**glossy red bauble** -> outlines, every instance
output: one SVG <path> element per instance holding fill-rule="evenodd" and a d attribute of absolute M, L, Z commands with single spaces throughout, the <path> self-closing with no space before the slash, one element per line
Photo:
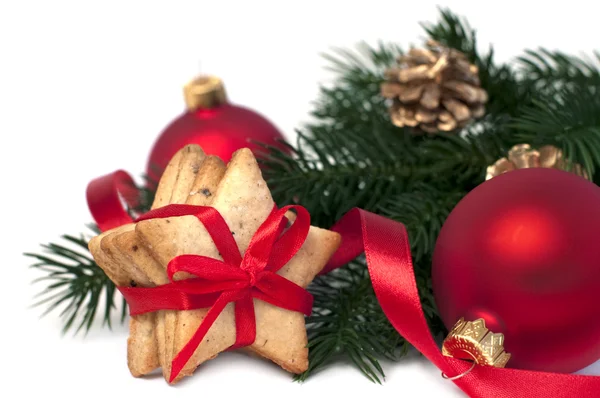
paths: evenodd
<path fill-rule="evenodd" d="M 187 110 L 167 126 L 155 143 L 148 159 L 147 172 L 150 177 L 157 181 L 161 172 L 175 153 L 187 144 L 199 144 L 207 154 L 219 156 L 223 161 L 228 162 L 235 151 L 245 147 L 250 148 L 256 155 L 259 150 L 265 150 L 256 142 L 279 147 L 285 150 L 285 146 L 280 142 L 284 137 L 274 125 L 260 114 L 247 108 L 232 104 L 227 99 L 223 83 L 219 78 L 211 76 L 200 76 L 186 85 L 184 91 Z"/>
<path fill-rule="evenodd" d="M 513 355 L 506 367 L 565 373 L 579 370 L 600 359 L 600 189 L 594 184 L 573 174 L 553 169 L 534 168 L 512 171 L 493 178 L 474 189 L 452 211 L 442 229 L 435 247 L 432 273 L 434 294 L 441 317 L 449 330 L 461 316 L 468 320 L 483 318 L 491 331 L 505 334 L 505 350 Z"/>

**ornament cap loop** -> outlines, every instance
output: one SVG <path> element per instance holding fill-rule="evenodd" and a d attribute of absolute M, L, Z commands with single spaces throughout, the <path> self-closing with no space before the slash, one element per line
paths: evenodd
<path fill-rule="evenodd" d="M 466 321 L 462 317 L 455 325 L 443 343 L 442 350 L 443 355 L 459 359 L 463 359 L 474 360 L 476 364 L 484 366 L 491 366 L 501 368 L 505 367 L 511 356 L 512 355 L 504 351 L 504 335 L 501 333 L 494 333 L 486 328 L 484 319 L 478 319 L 474 321 Z"/>
<path fill-rule="evenodd" d="M 450 381 L 454 381 L 466 376 L 467 375 L 474 369 L 477 364 L 476 362 L 473 362 L 472 366 L 464 372 L 455 376 L 449 377 L 451 376 L 447 376 L 443 371 L 441 374 L 443 378 Z"/>
<path fill-rule="evenodd" d="M 208 109 L 227 103 L 227 97 L 223 82 L 219 77 L 202 75 L 195 78 L 184 86 L 184 97 L 187 108 L 190 111 L 194 111 L 198 109 Z"/>

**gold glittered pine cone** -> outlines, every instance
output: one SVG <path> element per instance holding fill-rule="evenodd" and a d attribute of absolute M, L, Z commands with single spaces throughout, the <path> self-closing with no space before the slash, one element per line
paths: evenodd
<path fill-rule="evenodd" d="M 542 146 L 537 150 L 531 148 L 530 144 L 520 144 L 512 147 L 508 152 L 508 156 L 500 159 L 493 164 L 487 167 L 486 180 L 488 180 L 499 175 L 516 169 L 541 167 L 548 168 L 553 168 L 568 171 L 580 176 L 589 180 L 588 175 L 580 164 L 574 164 L 569 168 L 569 164 L 564 158 L 561 150 L 551 145 Z"/>
<path fill-rule="evenodd" d="M 448 48 L 430 39 L 424 49 L 413 49 L 398 58 L 398 66 L 385 72 L 386 81 L 381 86 L 381 92 L 384 97 L 393 100 L 390 110 L 392 122 L 399 127 L 409 126 L 428 133 L 435 133 L 441 131 L 451 131 L 465 126 L 468 122 L 485 114 L 484 104 L 488 101 L 488 95 L 480 86 L 477 67 L 469 62 L 466 56 L 460 51 Z"/>

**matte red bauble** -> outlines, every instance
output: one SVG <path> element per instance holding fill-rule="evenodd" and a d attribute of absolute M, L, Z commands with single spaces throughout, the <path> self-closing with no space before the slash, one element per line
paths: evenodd
<path fill-rule="evenodd" d="M 512 355 L 506 367 L 564 373 L 570 373 L 581 369 L 600 359 L 600 189 L 592 183 L 574 174 L 554 169 L 533 168 L 513 171 L 497 176 L 475 188 L 454 209 L 443 226 L 435 247 L 432 273 L 435 298 L 443 321 L 449 329 L 462 317 L 469 322 L 483 317 L 488 328 L 495 333 L 504 333 L 504 349 Z"/>
<path fill-rule="evenodd" d="M 261 147 L 252 141 L 283 147 L 277 140 L 284 139 L 282 135 L 272 123 L 257 113 L 249 109 L 229 103 L 221 80 L 217 78 L 204 76 L 191 81 L 184 89 L 187 110 L 170 124 L 166 128 L 155 143 L 148 160 L 147 173 L 155 182 L 159 179 L 161 172 L 175 153 L 184 146 L 188 144 L 199 144 L 207 154 L 217 155 L 227 163 L 235 151 L 246 146 L 255 152 Z"/>

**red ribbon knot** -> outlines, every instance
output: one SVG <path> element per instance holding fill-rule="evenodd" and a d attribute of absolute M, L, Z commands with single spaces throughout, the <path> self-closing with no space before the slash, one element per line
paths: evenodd
<path fill-rule="evenodd" d="M 301 287 L 276 273 L 293 258 L 306 239 L 310 226 L 309 212 L 301 206 L 289 206 L 279 209 L 275 208 L 253 236 L 243 258 L 232 234 L 220 213 L 212 207 L 184 205 L 169 205 L 152 211 L 140 217 L 137 222 L 152 219 L 194 215 L 203 224 L 219 251 L 223 260 L 194 254 L 186 254 L 175 257 L 168 263 L 167 272 L 170 283 L 152 288 L 124 287 L 119 288 L 129 304 L 131 316 L 161 310 L 188 310 L 211 307 L 195 334 L 173 360 L 170 382 L 176 378 L 227 304 L 235 303 L 236 341 L 230 350 L 253 344 L 256 337 L 256 323 L 253 300 L 258 299 L 288 310 L 300 312 L 308 316 L 312 310 L 313 296 Z M 290 228 L 284 231 L 287 221 L 284 213 L 293 208 L 297 214 L 297 218 Z M 187 272 L 195 277 L 179 280 L 174 278 L 178 272 Z"/>

